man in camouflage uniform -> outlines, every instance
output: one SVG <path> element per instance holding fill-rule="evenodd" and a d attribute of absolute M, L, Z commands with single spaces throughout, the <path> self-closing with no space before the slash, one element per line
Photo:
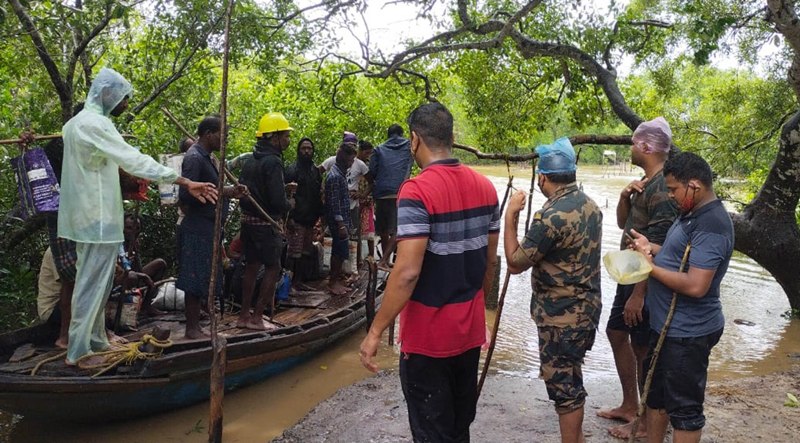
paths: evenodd
<path fill-rule="evenodd" d="M 629 234 L 632 229 L 646 236 L 653 243 L 661 245 L 678 212 L 677 206 L 669 196 L 663 172 L 664 165 L 667 160 L 671 144 L 671 129 L 663 117 L 640 124 L 632 135 L 631 158 L 633 164 L 644 169 L 645 176 L 628 184 L 621 193 L 616 212 L 618 226 L 624 231 L 620 249 L 627 249 Z M 633 285 L 618 285 L 607 325 L 606 331 L 613 353 L 623 393 L 622 403 L 618 408 L 598 410 L 597 415 L 605 418 L 623 420 L 626 424 L 611 427 L 607 430 L 616 437 L 628 440 L 639 403 L 639 391 L 643 388 L 644 378 L 643 363 L 647 353 L 650 334 L 649 316 L 644 304 L 647 280 Z M 645 437 L 646 426 L 641 422 L 636 437 Z"/>
<path fill-rule="evenodd" d="M 538 186 L 548 199 L 541 210 L 537 211 L 521 246 L 517 238 L 518 214 L 525 206 L 525 192 L 519 191 L 511 197 L 505 219 L 504 247 L 509 272 L 516 274 L 532 268 L 533 295 L 531 305 L 531 314 L 538 327 L 540 358 L 540 377 L 544 379 L 549 398 L 554 401 L 559 420 L 562 442 L 584 442 L 582 426 L 586 393 L 583 384 L 581 368 L 586 351 L 592 348 L 601 311 L 600 254 L 602 227 L 602 214 L 595 202 L 578 189 L 575 179 L 575 153 L 568 139 L 563 137 L 551 145 L 537 147 L 536 151 L 539 155 Z"/>

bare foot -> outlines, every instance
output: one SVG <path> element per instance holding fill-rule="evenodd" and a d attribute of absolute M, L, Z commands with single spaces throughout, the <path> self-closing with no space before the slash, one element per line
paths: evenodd
<path fill-rule="evenodd" d="M 55 342 L 55 347 L 61 349 L 66 350 L 68 347 L 68 337 L 59 337 Z"/>
<path fill-rule="evenodd" d="M 100 367 L 106 363 L 108 359 L 104 356 L 98 355 L 93 355 L 88 357 L 78 360 L 77 365 L 75 362 L 71 362 L 67 359 L 63 360 L 65 364 L 70 367 L 77 367 L 81 369 L 94 369 Z"/>
<path fill-rule="evenodd" d="M 337 280 L 329 285 L 328 290 L 334 295 L 343 295 L 347 293 L 348 292 L 348 288 L 342 284 L 342 282 Z"/>
<path fill-rule="evenodd" d="M 112 344 L 123 344 L 128 343 L 128 340 L 125 338 L 117 335 L 112 331 L 110 329 L 106 329 L 108 341 Z"/>
<path fill-rule="evenodd" d="M 211 339 L 210 335 L 206 333 L 201 329 L 186 329 L 184 338 L 192 340 L 203 339 Z"/>
<path fill-rule="evenodd" d="M 345 285 L 351 287 L 356 283 L 358 282 L 359 278 L 358 274 L 354 274 L 345 279 Z"/>
<path fill-rule="evenodd" d="M 596 414 L 597 416 L 608 419 L 624 421 L 628 423 L 632 422 L 636 417 L 636 411 L 634 410 L 624 409 L 621 407 L 610 409 L 600 409 Z"/>
<path fill-rule="evenodd" d="M 238 328 L 247 328 L 247 325 L 251 319 L 249 315 L 245 316 L 241 316 L 237 319 L 236 326 Z"/>
<path fill-rule="evenodd" d="M 247 323 L 246 328 L 253 330 L 261 330 L 261 331 L 273 329 L 272 325 L 262 319 L 255 319 Z"/>
<path fill-rule="evenodd" d="M 616 438 L 622 439 L 626 440 L 629 439 L 633 428 L 633 422 L 625 424 L 608 428 L 609 434 Z M 647 436 L 646 426 L 644 420 L 641 420 L 637 429 L 635 438 L 639 439 Z"/>

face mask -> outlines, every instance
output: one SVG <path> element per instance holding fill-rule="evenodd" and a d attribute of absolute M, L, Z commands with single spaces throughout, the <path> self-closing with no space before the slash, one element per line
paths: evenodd
<path fill-rule="evenodd" d="M 695 196 L 697 189 L 696 187 L 692 187 L 692 196 L 688 197 L 689 188 L 686 189 L 683 200 L 680 205 L 680 210 L 685 214 L 691 212 L 696 205 Z"/>

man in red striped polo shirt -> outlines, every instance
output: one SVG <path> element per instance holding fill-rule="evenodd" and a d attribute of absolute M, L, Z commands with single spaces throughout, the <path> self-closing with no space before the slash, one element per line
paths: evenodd
<path fill-rule="evenodd" d="M 453 117 L 442 104 L 432 103 L 417 107 L 408 118 L 412 155 L 422 171 L 419 175 L 404 182 L 398 194 L 397 260 L 388 281 L 381 307 L 360 349 L 362 364 L 369 370 L 378 371 L 372 359 L 376 354 L 382 333 L 399 313 L 401 350 L 400 378 L 408 408 L 411 431 L 414 441 L 435 442 L 469 442 L 469 427 L 475 416 L 477 393 L 477 376 L 480 348 L 486 340 L 484 293 L 490 289 L 494 271 L 500 224 L 500 217 L 496 190 L 490 181 L 450 156 L 453 140 Z"/>

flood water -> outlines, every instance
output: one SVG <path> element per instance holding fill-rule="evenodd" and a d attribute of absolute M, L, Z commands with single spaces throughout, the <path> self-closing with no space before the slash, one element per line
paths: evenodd
<path fill-rule="evenodd" d="M 710 378 L 720 380 L 732 377 L 766 373 L 786 368 L 791 364 L 787 354 L 800 352 L 800 322 L 788 320 L 780 315 L 790 308 L 786 297 L 778 284 L 759 266 L 748 258 L 736 253 L 723 283 L 722 300 L 726 319 L 725 332 L 711 356 Z M 224 405 L 224 441 L 229 442 L 262 442 L 270 440 L 298 421 L 318 403 L 331 396 L 335 391 L 371 375 L 360 366 L 357 350 L 364 333 L 358 332 L 295 369 L 239 391 L 226 394 Z M 49 422 L 39 422 L 0 413 L 0 442 L 6 437 L 15 442 L 207 442 L 208 404 L 204 403 L 158 416 L 109 424 L 98 423 L 90 426 L 70 427 Z M 529 315 L 531 290 L 529 273 L 511 277 L 492 365 L 492 371 L 515 376 L 533 378 L 538 376 L 538 349 L 535 326 Z M 603 253 L 618 249 L 621 232 L 615 224 L 615 209 L 619 191 L 636 175 L 629 173 L 610 174 L 601 168 L 582 167 L 579 171 L 579 182 L 604 211 Z M 585 376 L 602 378 L 617 384 L 612 352 L 604 333 L 600 332 L 584 367 Z M 604 306 L 601 321 L 601 330 L 605 327 L 615 290 L 615 284 L 603 270 L 602 281 Z M 382 368 L 397 368 L 397 347 L 384 345 L 377 358 Z M 513 185 L 520 189 L 530 189 L 530 171 L 519 170 Z M 501 199 L 505 190 L 507 177 L 492 178 Z M 540 208 L 545 199 L 537 190 L 533 199 L 533 209 Z M 734 324 L 735 319 L 751 321 L 753 326 Z M 487 311 L 487 324 L 493 324 L 494 311 Z M 524 227 L 524 214 L 521 219 L 520 236 Z"/>

